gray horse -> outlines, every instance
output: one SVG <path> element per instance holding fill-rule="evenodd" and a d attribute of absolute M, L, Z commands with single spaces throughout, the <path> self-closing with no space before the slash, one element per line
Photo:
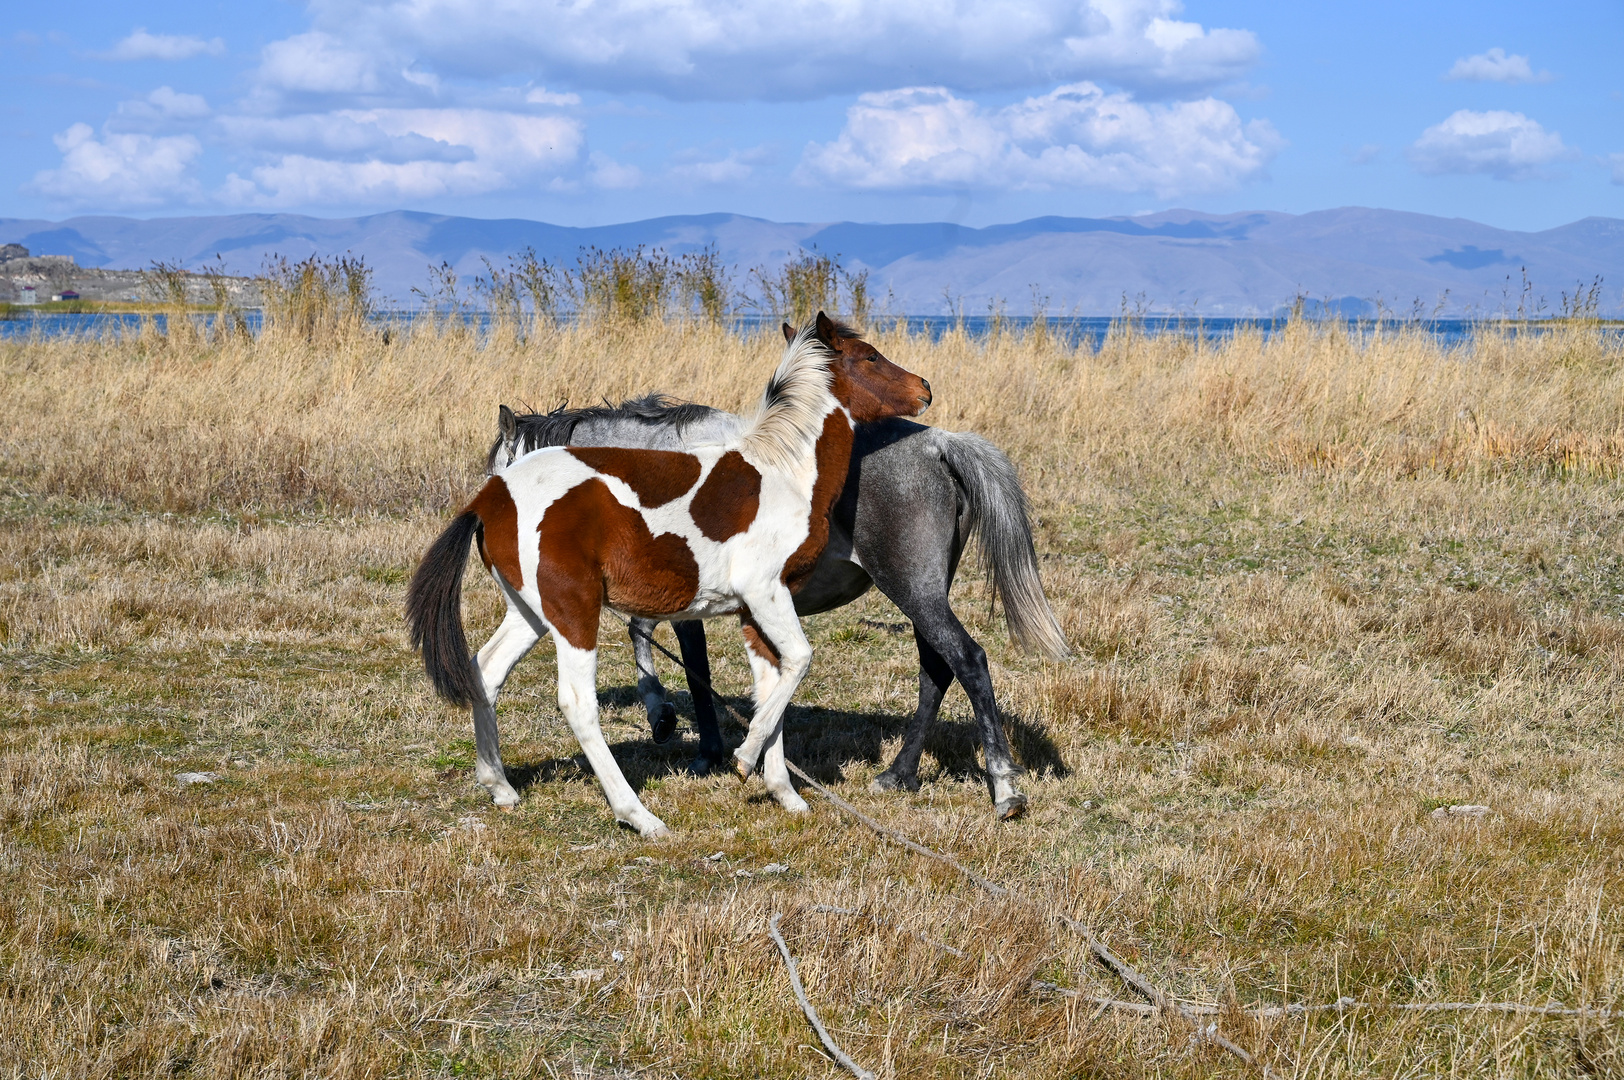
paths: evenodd
<path fill-rule="evenodd" d="M 920 662 L 918 707 L 896 759 L 873 782 L 877 790 L 919 790 L 917 770 L 926 737 L 953 678 L 958 678 L 971 701 L 985 755 L 989 787 L 998 817 L 1009 820 L 1023 814 L 1028 799 L 1013 786 L 1022 769 L 1015 763 L 998 717 L 985 652 L 960 623 L 949 604 L 949 591 L 965 544 L 974 535 L 1013 636 L 1025 649 L 1059 660 L 1069 654 L 1064 638 L 1041 588 L 1025 497 L 1010 459 L 988 441 L 970 433 L 950 433 L 900 419 L 859 426 L 844 489 L 832 510 L 829 542 L 811 578 L 794 598 L 798 615 L 816 614 L 850 603 L 875 585 L 912 621 Z M 539 447 L 563 445 L 681 450 L 724 441 L 738 431 L 742 420 L 731 413 L 653 395 L 619 405 L 519 415 L 502 405 L 499 436 L 487 459 L 493 469 Z M 674 622 L 693 701 L 701 747 L 691 768 L 702 775 L 726 758 L 712 696 L 703 622 Z M 654 623 L 634 619 L 631 630 L 643 696 L 656 742 L 666 742 L 676 730 L 676 713 L 655 673 L 650 644 Z M 819 314 L 820 335 L 857 336 Z"/>

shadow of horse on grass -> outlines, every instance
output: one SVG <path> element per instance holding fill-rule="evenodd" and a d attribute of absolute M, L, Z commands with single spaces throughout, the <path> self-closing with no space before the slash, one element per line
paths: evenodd
<path fill-rule="evenodd" d="M 856 762 L 881 767 L 886 742 L 903 736 L 911 716 L 887 712 L 856 712 L 813 706 L 790 706 L 785 713 L 786 756 L 820 783 L 835 786 L 845 783 L 845 767 Z M 625 739 L 609 745 L 631 788 L 640 794 L 650 781 L 686 774 L 697 745 L 691 738 L 679 737 L 658 745 L 649 738 Z M 977 754 L 980 743 L 977 727 L 971 722 L 938 720 L 924 747 L 940 766 L 940 777 L 959 781 L 984 779 L 985 774 Z M 1018 758 L 1031 773 L 1063 777 L 1070 772 L 1053 740 L 1042 727 L 1006 711 L 1000 714 Z M 547 783 L 589 780 L 593 774 L 583 754 L 507 766 L 508 780 L 520 794 Z M 634 686 L 604 688 L 600 699 L 605 706 L 627 708 L 642 704 Z M 742 742 L 746 729 L 730 717 L 722 721 L 723 736 L 730 746 Z M 747 697 L 729 697 L 722 699 L 746 717 L 753 708 Z M 691 701 L 685 692 L 670 695 L 684 716 L 693 716 Z"/>

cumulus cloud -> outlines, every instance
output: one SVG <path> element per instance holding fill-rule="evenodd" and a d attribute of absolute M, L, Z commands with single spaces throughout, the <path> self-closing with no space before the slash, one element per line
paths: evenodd
<path fill-rule="evenodd" d="M 1548 71 L 1534 72 L 1527 56 L 1514 54 L 1508 55 L 1503 48 L 1494 47 L 1481 54 L 1458 59 L 1444 76 L 1446 80 L 1469 81 L 1487 81 L 1507 83 L 1529 83 L 1550 81 L 1552 77 Z"/>
<path fill-rule="evenodd" d="M 274 154 L 273 161 L 229 178 L 219 197 L 234 203 L 269 206 L 324 204 L 351 205 L 474 194 L 509 188 L 567 169 L 578 162 L 585 137 L 581 124 L 573 119 L 486 110 L 449 108 L 344 110 L 327 113 L 277 118 L 235 117 L 222 120 L 222 128 L 239 144 Z"/>
<path fill-rule="evenodd" d="M 197 185 L 187 174 L 189 164 L 203 151 L 199 141 L 190 135 L 160 137 L 144 134 L 105 134 L 98 140 L 89 125 L 76 123 L 53 139 L 64 158 L 59 168 L 38 172 L 27 187 L 31 192 L 60 203 L 131 207 L 152 206 L 196 195 Z"/>
<path fill-rule="evenodd" d="M 194 36 L 151 34 L 144 28 L 137 28 L 134 32 L 116 44 L 113 49 L 102 55 L 107 59 L 128 61 L 145 60 L 178 61 L 204 54 L 218 56 L 225 52 L 225 43 L 218 37 L 206 41 Z"/>
<path fill-rule="evenodd" d="M 208 117 L 211 111 L 205 99 L 199 95 L 179 92 L 168 86 L 161 86 L 143 98 L 120 102 L 108 125 L 111 130 L 148 129 L 187 124 Z"/>
<path fill-rule="evenodd" d="M 331 35 L 317 30 L 274 42 L 264 48 L 258 75 L 261 85 L 274 90 L 321 94 L 368 93 L 380 89 L 380 70 L 385 58 L 376 53 L 350 47 Z"/>
<path fill-rule="evenodd" d="M 1148 95 L 1188 95 L 1237 78 L 1255 63 L 1261 50 L 1254 33 L 1181 21 L 1179 0 L 1014 0 L 999 4 L 963 4 L 955 0 L 805 0 L 789 5 L 741 4 L 733 0 L 477 0 L 315 0 L 318 24 L 330 31 L 389 43 L 398 55 L 414 56 L 447 74 L 488 77 L 545 71 L 550 81 L 617 92 L 645 90 L 683 99 L 811 99 L 834 93 L 884 89 L 904 80 L 970 90 L 1035 86 L 1082 78 L 1104 80 Z"/>
<path fill-rule="evenodd" d="M 1087 188 L 1153 192 L 1163 197 L 1227 188 L 1260 175 L 1283 141 L 1266 121 L 1244 123 L 1229 104 L 1212 98 L 1150 106 L 1086 82 L 1066 86 L 1002 109 L 988 110 L 941 87 L 919 87 L 863 95 L 848 111 L 846 125 L 835 142 L 807 147 L 799 172 L 803 179 L 856 189 Z"/>
<path fill-rule="evenodd" d="M 1486 174 L 1502 180 L 1524 180 L 1546 176 L 1545 166 L 1574 157 L 1574 151 L 1565 145 L 1558 133 L 1546 131 L 1538 122 L 1520 113 L 1496 110 L 1483 112 L 1462 109 L 1424 131 L 1407 153 L 1417 170 L 1428 175 L 1455 174 Z"/>

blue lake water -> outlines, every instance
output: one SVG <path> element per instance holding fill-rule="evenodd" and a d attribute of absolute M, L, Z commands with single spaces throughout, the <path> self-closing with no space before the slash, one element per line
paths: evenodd
<path fill-rule="evenodd" d="M 138 335 L 146 319 L 153 319 L 161 333 L 166 327 L 166 317 L 124 313 L 26 313 L 15 319 L 0 320 L 0 340 L 38 335 L 46 338 Z M 1219 342 L 1232 338 L 1238 332 L 1256 330 L 1266 338 L 1283 330 L 1290 321 L 1284 318 L 1195 318 L 1171 316 L 1144 316 L 1130 320 L 1148 335 L 1179 335 Z M 1034 321 L 1029 317 L 1006 317 L 998 321 L 986 316 L 907 316 L 907 326 L 916 332 L 927 332 L 933 341 L 961 326 L 968 335 L 979 338 L 1001 326 L 1005 332 L 1024 333 Z M 1072 345 L 1098 349 L 1112 327 L 1124 321 L 1117 317 L 1054 317 L 1046 320 L 1047 333 Z M 1496 329 L 1500 324 L 1464 319 L 1436 319 L 1413 323 L 1396 320 L 1383 321 L 1384 331 L 1418 326 L 1444 346 L 1460 343 L 1483 331 Z M 730 322 L 740 331 L 776 327 L 777 318 L 760 316 L 735 316 Z M 379 327 L 408 328 L 415 314 L 408 312 L 388 312 L 373 317 Z M 1340 320 L 1352 331 L 1368 333 L 1377 328 L 1372 320 Z M 244 314 L 250 331 L 257 333 L 261 324 L 260 312 L 250 311 Z M 484 312 L 463 315 L 467 321 L 482 328 L 489 322 Z M 1552 325 L 1533 321 L 1520 329 L 1537 333 Z M 1610 328 L 1604 332 L 1614 336 L 1624 335 L 1624 329 Z M 872 323 L 886 326 L 891 320 L 875 318 Z M 201 315 L 200 320 L 207 324 L 211 317 Z"/>

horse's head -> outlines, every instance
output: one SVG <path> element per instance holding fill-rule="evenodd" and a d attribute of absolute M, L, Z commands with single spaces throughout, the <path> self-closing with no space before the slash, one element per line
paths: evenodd
<path fill-rule="evenodd" d="M 854 330 L 830 319 L 820 310 L 815 321 L 815 337 L 835 355 L 829 366 L 833 376 L 830 390 L 858 423 L 872 422 L 893 417 L 919 415 L 930 404 L 932 397 L 928 381 L 891 362 L 874 347 L 861 339 Z M 786 322 L 782 328 L 787 341 L 793 341 L 797 331 Z"/>

